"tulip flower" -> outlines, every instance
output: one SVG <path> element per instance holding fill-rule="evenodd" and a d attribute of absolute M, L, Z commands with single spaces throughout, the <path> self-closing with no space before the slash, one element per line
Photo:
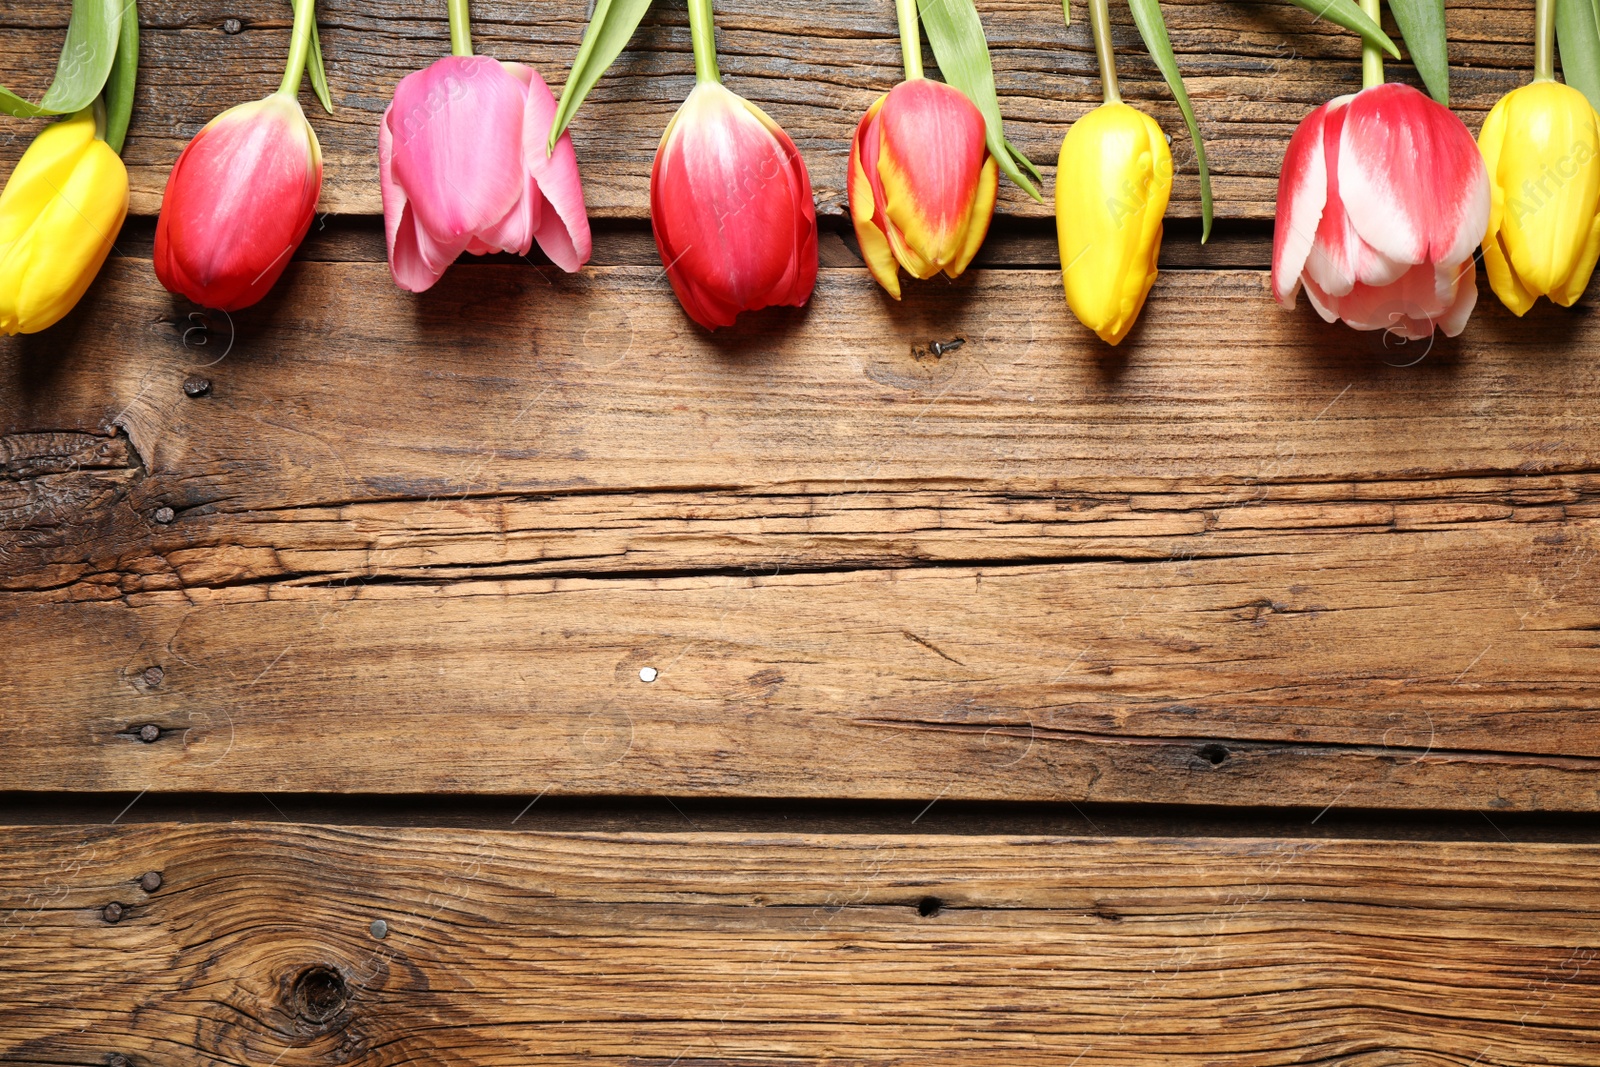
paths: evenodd
<path fill-rule="evenodd" d="M 1513 90 L 1494 105 L 1477 140 L 1488 170 L 1491 199 L 1487 234 L 1483 241 L 1484 262 L 1492 290 L 1519 317 L 1542 295 L 1563 306 L 1571 306 L 1584 292 L 1600 254 L 1600 117 L 1581 91 L 1554 80 L 1552 0 L 1537 0 L 1534 82 Z"/>
<path fill-rule="evenodd" d="M 590 258 L 591 235 L 571 136 L 564 134 L 546 151 L 557 103 L 541 76 L 530 67 L 472 55 L 465 2 L 452 2 L 450 12 L 454 54 L 401 79 L 379 129 L 379 159 L 389 263 L 396 285 L 416 293 L 429 289 L 462 253 L 479 254 L 502 251 L 526 255 L 535 241 L 556 266 L 575 272 Z"/>
<path fill-rule="evenodd" d="M 129 182 L 122 160 L 104 139 L 93 107 L 44 128 L 25 152 L 0 194 L 0 334 L 35 333 L 55 324 L 73 308 L 93 280 L 107 256 L 128 210 Z"/>
<path fill-rule="evenodd" d="M 848 190 L 852 219 L 862 254 L 874 278 L 895 299 L 901 298 L 899 267 L 921 280 L 942 272 L 954 279 L 966 269 L 983 241 L 992 217 L 998 188 L 998 164 L 986 145 L 987 129 L 983 114 L 960 89 L 923 78 L 915 0 L 896 0 L 906 80 L 878 99 L 861 119 L 852 142 L 848 167 Z"/>
<path fill-rule="evenodd" d="M 280 90 L 268 97 L 231 108 L 211 120 L 187 145 L 172 168 L 165 190 L 155 236 L 154 265 L 158 279 L 168 290 L 207 307 L 233 312 L 261 301 L 282 274 L 310 227 L 321 187 L 322 161 L 317 139 L 297 100 L 315 16 L 313 0 L 295 0 L 293 43 Z"/>
<path fill-rule="evenodd" d="M 1100 65 L 1105 102 L 1072 125 L 1062 143 L 1056 181 L 1056 221 L 1066 302 L 1080 321 L 1109 345 L 1118 345 L 1132 328 L 1157 275 L 1157 262 L 1174 168 L 1165 135 L 1152 118 L 1120 100 L 1111 45 L 1107 0 L 1091 0 L 1091 22 Z"/>
<path fill-rule="evenodd" d="M 1461 332 L 1476 302 L 1474 250 L 1484 237 L 1490 208 L 1489 184 L 1482 157 L 1465 126 L 1445 107 L 1406 85 L 1382 83 L 1382 63 L 1374 47 L 1365 46 L 1366 89 L 1319 106 L 1297 128 L 1287 149 L 1280 177 L 1271 279 L 1274 296 L 1290 309 L 1302 284 L 1314 308 L 1328 322 L 1340 319 L 1359 330 L 1384 330 L 1413 341 L 1428 338 L 1436 327 L 1452 338 Z"/>
<path fill-rule="evenodd" d="M 757 107 L 722 86 L 716 66 L 710 0 L 688 0 L 698 83 L 665 129 L 651 173 L 651 225 L 668 280 L 688 316 L 709 329 L 730 325 L 739 313 L 777 305 L 804 306 L 813 291 L 818 267 L 817 228 L 810 181 L 803 159 L 786 133 Z"/>

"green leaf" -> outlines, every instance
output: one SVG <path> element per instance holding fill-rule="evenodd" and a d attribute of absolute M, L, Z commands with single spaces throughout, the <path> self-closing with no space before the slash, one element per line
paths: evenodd
<path fill-rule="evenodd" d="M 32 104 L 0 85 L 0 112 L 21 117 L 30 117 L 76 113 L 91 104 L 104 87 L 116 55 L 125 0 L 74 0 L 71 18 L 53 82 L 38 104 Z"/>
<path fill-rule="evenodd" d="M 310 39 L 311 45 L 309 50 L 306 69 L 315 95 L 327 113 L 332 114 L 334 110 L 329 91 L 316 22 L 312 20 Z"/>
<path fill-rule="evenodd" d="M 1036 167 L 1005 140 L 991 62 L 983 29 L 972 0 L 917 0 L 920 16 L 937 63 L 946 81 L 964 93 L 979 109 L 985 118 L 987 143 L 1002 172 L 1037 202 L 1045 202 L 1029 174 L 1037 178 L 1039 173 Z"/>
<path fill-rule="evenodd" d="M 546 150 L 551 150 L 574 117 L 585 98 L 627 44 L 650 5 L 651 0 L 597 0 L 578 52 L 558 102 Z"/>
<path fill-rule="evenodd" d="M 107 116 L 105 140 L 112 149 L 120 154 L 124 143 L 133 105 L 139 54 L 139 32 L 137 0 L 129 0 L 121 21 L 118 45 L 114 61 L 103 90 Z"/>
<path fill-rule="evenodd" d="M 1203 227 L 1201 240 L 1203 244 L 1209 239 L 1213 218 L 1212 192 L 1203 140 L 1175 58 L 1158 0 L 1129 0 L 1129 5 L 1136 25 L 1149 53 L 1159 68 L 1178 103 L 1194 146 L 1201 185 Z"/>
<path fill-rule="evenodd" d="M 1449 75 L 1444 0 L 1389 0 L 1389 6 L 1399 27 L 1414 65 L 1432 97 L 1441 104 L 1449 105 Z"/>
<path fill-rule="evenodd" d="M 1594 107 L 1600 110 L 1600 21 L 1597 17 L 1593 0 L 1556 0 L 1554 13 L 1556 34 L 1563 76 L 1566 83 L 1580 90 Z"/>
<path fill-rule="evenodd" d="M 1365 14 L 1353 0 L 1289 0 L 1295 5 L 1335 24 L 1359 34 L 1364 41 L 1387 52 L 1397 60 L 1402 58 L 1399 49 L 1378 24 Z"/>

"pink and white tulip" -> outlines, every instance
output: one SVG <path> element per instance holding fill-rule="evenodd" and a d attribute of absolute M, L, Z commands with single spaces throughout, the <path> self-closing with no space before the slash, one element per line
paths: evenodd
<path fill-rule="evenodd" d="M 1313 111 L 1297 128 L 1287 149 L 1279 184 L 1272 267 L 1272 289 L 1279 303 L 1292 309 L 1300 286 L 1326 322 L 1341 319 L 1355 329 L 1389 331 L 1409 339 L 1426 339 L 1436 327 L 1452 338 L 1462 331 L 1477 299 L 1474 252 L 1487 231 L 1491 190 L 1482 157 L 1466 126 L 1446 108 L 1409 86 L 1390 82 L 1335 99 Z"/>
<path fill-rule="evenodd" d="M 401 79 L 379 130 L 380 177 L 391 272 L 398 286 L 417 293 L 431 288 L 461 253 L 484 254 L 499 251 L 526 254 L 535 242 L 554 263 L 572 273 L 589 259 L 592 240 L 571 136 L 563 134 L 550 154 L 545 151 L 557 103 L 541 76 L 532 68 L 487 57 L 452 55 Z"/>

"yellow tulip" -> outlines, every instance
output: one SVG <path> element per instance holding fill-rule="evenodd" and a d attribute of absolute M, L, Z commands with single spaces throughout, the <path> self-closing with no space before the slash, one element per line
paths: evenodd
<path fill-rule="evenodd" d="M 1536 81 L 1507 93 L 1492 109 L 1481 130 L 1478 142 L 1490 177 L 1491 203 L 1488 231 L 1483 243 L 1484 260 L 1492 289 L 1517 316 L 1523 315 L 1541 295 L 1565 307 L 1574 303 L 1583 292 L 1600 255 L 1600 117 L 1580 91 L 1555 81 Z"/>
<path fill-rule="evenodd" d="M 1117 345 L 1133 326 L 1157 273 L 1156 263 L 1172 181 L 1172 160 L 1165 136 L 1153 119 L 1127 104 L 1112 101 L 1093 110 L 1071 126 L 1061 147 L 1056 182 L 1056 218 L 1066 300 L 1078 319 L 1109 344 Z"/>
<path fill-rule="evenodd" d="M 44 129 L 28 148 L 0 194 L 0 335 L 39 332 L 63 318 L 83 295 L 105 259 L 127 213 L 129 188 L 126 170 L 118 154 L 96 135 L 96 120 L 88 109 Z"/>

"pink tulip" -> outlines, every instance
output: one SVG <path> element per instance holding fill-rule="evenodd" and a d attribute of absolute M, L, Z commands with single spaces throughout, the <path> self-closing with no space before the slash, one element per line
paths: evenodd
<path fill-rule="evenodd" d="M 812 294 L 818 269 L 817 224 L 807 169 L 791 139 L 764 112 L 715 81 L 703 80 L 696 86 L 667 127 L 654 162 L 651 179 L 651 226 L 670 283 L 689 317 L 709 329 L 730 325 L 740 312 L 778 305 L 803 306 Z"/>
<path fill-rule="evenodd" d="M 590 258 L 591 238 L 576 159 L 569 134 L 563 134 L 552 153 L 545 152 L 556 105 L 548 86 L 533 68 L 488 57 L 452 55 L 401 79 L 379 130 L 380 177 L 391 272 L 398 286 L 417 293 L 429 289 L 461 253 L 482 254 L 498 251 L 526 254 L 535 240 L 552 262 L 572 273 Z"/>
<path fill-rule="evenodd" d="M 185 148 L 174 165 L 165 189 L 155 237 L 154 269 L 164 287 L 204 306 L 232 312 L 260 301 L 283 272 L 310 227 L 321 188 L 322 163 L 317 139 L 294 96 L 280 92 L 227 110 L 208 123 Z"/>
<path fill-rule="evenodd" d="M 1300 284 L 1325 321 L 1340 319 L 1358 330 L 1386 330 L 1416 341 L 1430 336 L 1436 326 L 1449 337 L 1461 333 L 1477 299 L 1474 252 L 1487 231 L 1491 191 L 1482 157 L 1468 129 L 1448 109 L 1408 86 L 1391 82 L 1335 99 L 1312 112 L 1298 127 L 1288 146 L 1280 178 L 1272 268 L 1272 292 L 1284 307 L 1293 307 Z"/>

